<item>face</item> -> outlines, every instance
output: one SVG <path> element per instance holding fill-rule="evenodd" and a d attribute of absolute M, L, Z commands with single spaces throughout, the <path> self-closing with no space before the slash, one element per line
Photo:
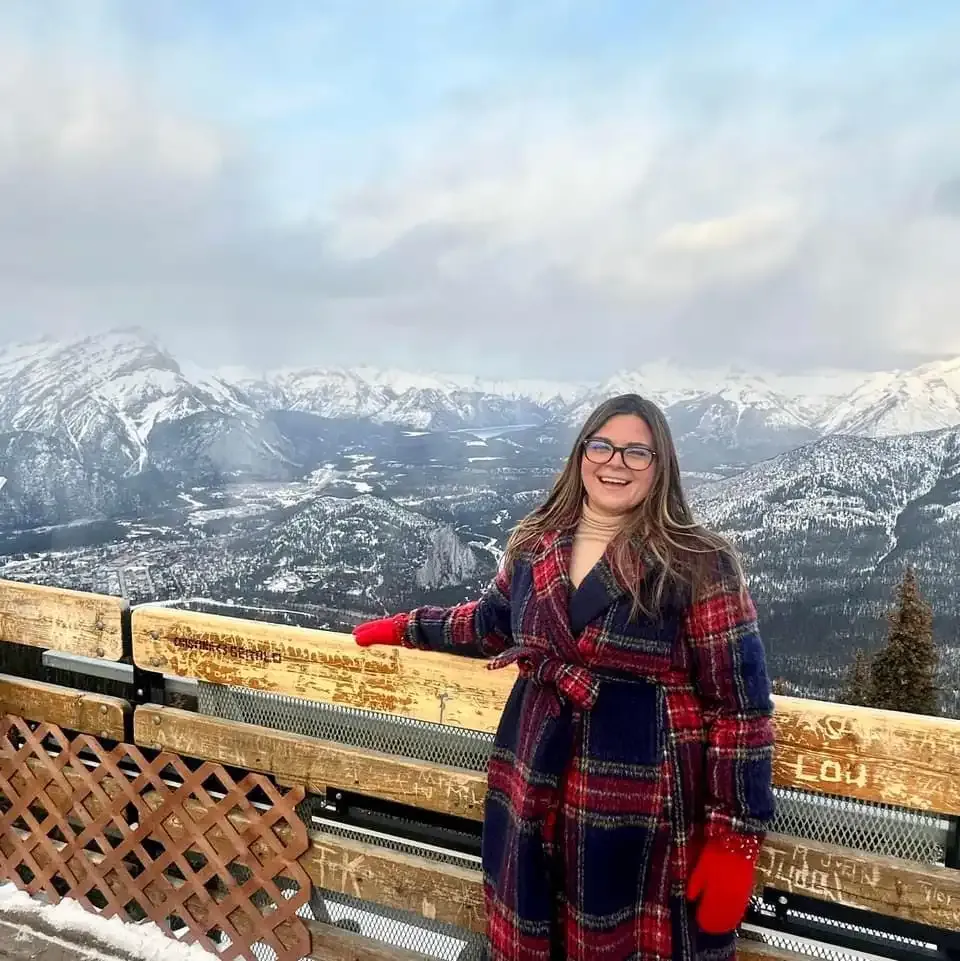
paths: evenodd
<path fill-rule="evenodd" d="M 587 439 L 588 449 L 581 453 L 581 476 L 591 508 L 607 514 L 621 514 L 630 512 L 647 496 L 655 480 L 656 458 L 645 453 L 654 449 L 652 433 L 644 420 L 635 414 L 615 415 Z M 616 451 L 606 463 L 601 463 L 609 453 L 600 445 L 603 440 L 616 447 L 631 449 L 625 452 Z M 648 464 L 645 469 L 632 469 L 624 464 L 624 459 L 635 468 Z"/>

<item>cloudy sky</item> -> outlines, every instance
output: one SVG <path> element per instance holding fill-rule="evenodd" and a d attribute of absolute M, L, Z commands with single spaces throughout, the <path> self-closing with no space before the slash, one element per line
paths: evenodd
<path fill-rule="evenodd" d="M 0 341 L 137 324 L 155 332 L 176 352 L 205 363 L 273 365 L 363 363 L 510 376 L 585 377 L 666 357 L 682 363 L 783 370 L 839 365 L 875 369 L 960 354 L 960 9 L 956 2 L 763 2 L 604 0 L 181 0 L 143 4 L 116 0 L 0 0 Z"/>

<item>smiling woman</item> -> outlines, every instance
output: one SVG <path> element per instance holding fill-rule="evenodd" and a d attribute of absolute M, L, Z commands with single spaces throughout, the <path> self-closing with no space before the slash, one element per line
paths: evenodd
<path fill-rule="evenodd" d="M 606 401 L 589 416 L 549 497 L 511 535 L 500 572 L 481 599 L 450 608 L 430 607 L 361 625 L 354 631 L 359 645 L 390 644 L 488 658 L 493 669 L 515 663 L 519 675 L 501 718 L 489 767 L 483 836 L 487 930 L 493 961 L 546 957 L 582 961 L 602 955 L 611 961 L 733 958 L 735 930 L 747 909 L 760 844 L 772 817 L 772 700 L 755 610 L 734 552 L 724 540 L 696 523 L 685 501 L 673 438 L 658 406 L 629 393 Z"/>

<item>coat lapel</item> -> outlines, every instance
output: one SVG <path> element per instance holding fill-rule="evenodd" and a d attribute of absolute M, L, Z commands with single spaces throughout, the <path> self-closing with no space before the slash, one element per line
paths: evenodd
<path fill-rule="evenodd" d="M 579 635 L 591 621 L 601 616 L 613 605 L 628 593 L 627 588 L 615 574 L 611 565 L 609 547 L 595 566 L 591 569 L 577 588 L 571 594 L 569 604 L 569 620 L 571 632 L 575 636 Z"/>
<path fill-rule="evenodd" d="M 594 620 L 602 616 L 613 606 L 623 600 L 631 598 L 631 586 L 622 574 L 617 573 L 614 568 L 612 547 L 608 546 L 598 563 L 591 570 L 570 597 L 569 618 L 571 632 L 576 637 Z M 635 576 L 638 582 L 649 581 L 658 567 L 658 563 L 642 542 L 634 542 L 633 549 L 639 562 Z"/>
<path fill-rule="evenodd" d="M 569 578 L 570 560 L 574 536 L 572 530 L 548 533 L 542 542 L 540 551 L 533 563 L 534 587 L 538 602 L 547 621 L 544 625 L 547 634 L 559 653 L 571 663 L 580 663 L 582 659 L 577 644 L 577 638 L 591 622 L 604 615 L 613 605 L 630 596 L 630 587 L 614 569 L 611 546 L 607 548 L 601 558 L 575 590 Z M 640 561 L 637 579 L 647 580 L 656 568 L 656 561 L 642 544 L 635 544 Z"/>

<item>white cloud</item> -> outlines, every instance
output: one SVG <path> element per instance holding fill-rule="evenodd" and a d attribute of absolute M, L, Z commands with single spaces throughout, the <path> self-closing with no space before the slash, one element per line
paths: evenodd
<path fill-rule="evenodd" d="M 519 94 L 509 101 L 467 100 L 373 144 L 383 154 L 382 173 L 348 189 L 330 184 L 331 203 L 315 221 L 289 226 L 264 207 L 258 145 L 164 97 L 134 68 L 0 40 L 0 335 L 20 337 L 27 330 L 139 323 L 200 354 L 221 350 L 223 363 L 363 361 L 474 367 L 478 373 L 570 376 L 587 364 L 596 374 L 666 354 L 699 362 L 793 366 L 850 363 L 885 364 L 915 354 L 960 353 L 960 222 L 954 202 L 960 131 L 941 110 L 921 109 L 933 80 L 960 95 L 960 80 L 932 70 L 900 78 L 900 100 L 891 108 L 875 94 L 885 77 L 830 73 L 757 89 L 738 84 L 709 91 L 719 107 L 705 111 L 689 85 L 674 95 L 667 75 L 641 70 L 615 88 L 565 98 Z M 296 115 L 299 94 L 292 93 L 282 112 Z M 274 90 L 252 113 L 276 107 Z"/>
<path fill-rule="evenodd" d="M 667 253 L 692 253 L 727 250 L 765 242 L 777 233 L 795 214 L 787 205 L 776 207 L 770 205 L 735 213 L 728 216 L 674 224 L 663 232 L 657 239 L 657 247 Z"/>

